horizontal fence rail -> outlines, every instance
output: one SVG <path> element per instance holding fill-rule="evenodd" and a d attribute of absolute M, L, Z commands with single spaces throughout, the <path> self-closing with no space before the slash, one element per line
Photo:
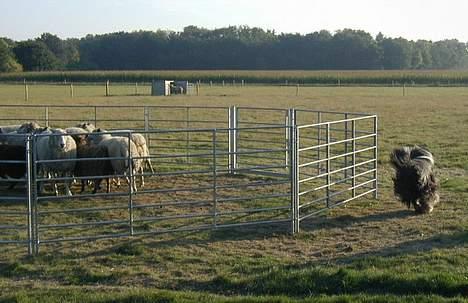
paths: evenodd
<path fill-rule="evenodd" d="M 41 245 L 66 241 L 92 240 L 185 231 L 206 230 L 263 224 L 290 226 L 292 232 L 298 232 L 302 221 L 322 211 L 372 193 L 377 198 L 377 116 L 360 113 L 348 113 L 238 107 L 134 106 L 31 106 L 22 118 L 16 106 L 3 106 L 0 118 L 5 126 L 0 134 L 0 245 L 26 245 L 30 254 L 37 254 Z M 80 122 L 90 122 L 101 128 L 85 135 L 87 142 L 106 146 L 107 154 L 103 156 L 86 155 L 79 146 L 75 155 L 67 157 L 53 157 L 45 153 L 46 147 L 71 134 L 43 132 L 32 133 L 6 132 L 7 126 L 20 125 L 29 121 L 35 121 L 45 126 L 66 128 Z M 124 147 L 121 153 L 115 153 L 108 143 L 98 143 L 97 137 L 108 135 Z M 142 154 L 132 150 L 136 134 L 144 138 L 148 153 Z"/>

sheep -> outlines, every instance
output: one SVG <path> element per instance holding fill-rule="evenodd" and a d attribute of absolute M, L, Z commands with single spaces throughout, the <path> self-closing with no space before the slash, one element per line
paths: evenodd
<path fill-rule="evenodd" d="M 0 143 L 3 144 L 15 146 L 24 146 L 26 145 L 27 135 L 18 133 L 18 131 L 14 131 L 9 133 L 4 134 L 0 134 Z"/>
<path fill-rule="evenodd" d="M 22 178 L 26 175 L 26 148 L 23 146 L 18 146 L 0 145 L 0 177 L 8 179 L 13 178 L 17 179 Z M 24 161 L 24 163 L 6 163 L 1 161 Z M 17 182 L 12 182 L 8 188 L 9 189 L 13 189 Z"/>
<path fill-rule="evenodd" d="M 144 177 L 143 175 L 145 166 L 150 169 L 151 173 L 155 174 L 152 166 L 151 161 L 149 150 L 146 141 L 145 137 L 141 134 L 137 133 L 134 133 L 129 130 L 118 130 L 113 135 L 111 131 L 110 134 L 112 136 L 122 136 L 122 132 L 131 132 L 131 140 L 135 145 L 137 149 L 138 155 L 142 163 L 139 167 L 138 173 L 140 177 L 140 186 L 144 188 Z M 98 129 L 100 131 L 104 131 L 106 130 Z"/>
<path fill-rule="evenodd" d="M 35 122 L 28 122 L 21 125 L 15 125 L 8 127 L 2 127 L 0 133 L 0 143 L 4 144 L 25 146 L 27 137 L 25 134 L 31 133 L 35 133 L 43 131 L 45 129 L 40 127 L 40 125 Z M 10 130 L 9 133 L 5 131 Z M 12 130 L 16 127 L 16 130 Z"/>
<path fill-rule="evenodd" d="M 17 131 L 19 133 L 30 133 L 36 129 L 40 128 L 39 124 L 35 122 L 27 122 L 25 123 L 16 125 L 12 125 L 0 126 L 0 133 L 4 134 L 13 132 Z"/>
<path fill-rule="evenodd" d="M 110 158 L 124 158 L 122 159 L 111 159 L 111 162 L 114 172 L 119 175 L 128 173 L 129 167 L 128 157 L 132 159 L 132 170 L 131 174 L 134 175 L 141 170 L 141 160 L 139 157 L 138 151 L 135 144 L 128 137 L 118 136 L 113 136 L 109 133 L 102 133 L 102 129 L 96 129 L 89 137 L 90 141 L 98 145 L 106 147 Z M 134 178 L 131 181 L 131 185 L 134 192 L 137 192 L 136 182 Z"/>
<path fill-rule="evenodd" d="M 41 127 L 38 123 L 34 122 L 30 122 L 24 123 L 22 124 L 17 131 L 19 133 L 32 133 L 42 128 Z"/>
<path fill-rule="evenodd" d="M 65 129 L 65 132 L 71 136 L 75 141 L 77 143 L 83 139 L 85 139 L 87 135 L 89 132 L 86 130 L 80 127 L 69 127 Z"/>
<path fill-rule="evenodd" d="M 146 141 L 145 137 L 141 134 L 137 133 L 134 133 L 130 130 L 117 130 L 113 135 L 112 130 L 109 134 L 112 136 L 121 136 L 122 132 L 131 132 L 131 139 L 137 148 L 138 156 L 142 163 L 141 164 L 137 172 L 140 178 L 140 187 L 144 187 L 144 172 L 145 164 L 150 170 L 154 175 L 154 170 L 151 163 L 150 155 L 148 147 Z M 95 130 L 98 131 L 104 131 L 106 130 L 100 129 Z"/>
<path fill-rule="evenodd" d="M 87 138 L 80 137 L 77 143 L 77 159 L 90 158 L 103 158 L 98 160 L 89 160 L 77 161 L 74 172 L 76 177 L 86 177 L 105 176 L 113 174 L 113 168 L 111 162 L 108 158 L 109 157 L 107 147 L 91 144 L 88 142 Z M 102 180 L 101 178 L 94 178 L 94 188 L 92 192 L 94 195 L 100 187 Z M 81 194 L 84 190 L 86 180 L 82 178 L 81 183 Z M 106 192 L 110 193 L 110 185 L 109 178 L 106 178 L 107 184 L 107 188 Z"/>
<path fill-rule="evenodd" d="M 80 128 L 81 128 L 85 130 L 90 133 L 91 132 L 93 132 L 96 128 L 94 124 L 87 122 L 81 122 L 74 126 Z"/>
<path fill-rule="evenodd" d="M 41 161 L 46 160 L 67 160 L 69 161 L 41 163 L 39 168 L 45 173 L 49 173 L 61 177 L 66 177 L 71 175 L 74 170 L 76 161 L 72 160 L 76 158 L 76 144 L 73 138 L 67 134 L 63 129 L 50 129 L 45 132 L 46 135 L 40 136 L 37 141 L 37 159 Z M 72 195 L 70 188 L 70 180 L 65 180 L 65 193 L 70 196 Z M 54 182 L 55 195 L 58 195 L 57 184 Z M 42 192 L 42 182 L 39 187 L 39 192 Z"/>
<path fill-rule="evenodd" d="M 21 126 L 21 124 L 16 124 L 18 125 L 10 125 L 0 126 L 0 133 L 3 134 L 10 133 L 18 130 Z"/>
<path fill-rule="evenodd" d="M 140 178 L 141 186 L 142 188 L 144 185 L 144 175 L 143 177 L 144 169 L 145 165 L 149 168 L 152 174 L 154 174 L 154 170 L 151 163 L 149 150 L 144 136 L 138 133 L 132 133 L 131 136 L 131 140 L 135 143 L 138 153 L 139 157 L 140 156 L 143 163 L 140 166 L 140 170 L 137 172 L 140 174 Z"/>

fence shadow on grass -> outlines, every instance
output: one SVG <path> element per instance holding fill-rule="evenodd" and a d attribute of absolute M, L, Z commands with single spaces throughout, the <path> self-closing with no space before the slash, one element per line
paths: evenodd
<path fill-rule="evenodd" d="M 313 295 L 371 294 L 418 295 L 436 295 L 450 297 L 458 297 L 466 295 L 468 291 L 468 285 L 460 279 L 453 280 L 451 273 L 441 272 L 435 276 L 428 273 L 427 275 L 409 273 L 404 275 L 396 275 L 392 270 L 393 264 L 402 262 L 398 259 L 382 259 L 383 265 L 375 267 L 371 262 L 367 265 L 353 266 L 352 261 L 361 261 L 370 256 L 382 256 L 389 257 L 403 255 L 409 255 L 417 252 L 460 247 L 468 243 L 468 230 L 448 235 L 437 235 L 428 239 L 408 241 L 395 246 L 369 252 L 356 254 L 327 261 L 314 261 L 298 264 L 271 267 L 266 265 L 244 273 L 245 278 L 240 279 L 232 278 L 228 275 L 220 275 L 209 281 L 200 282 L 191 280 L 180 281 L 176 288 L 180 289 L 213 292 L 211 293 L 244 295 L 253 293 L 257 295 L 282 295 L 296 297 L 305 297 Z M 372 268 L 368 272 L 366 268 Z"/>
<path fill-rule="evenodd" d="M 393 211 L 388 211 L 362 216 L 343 215 L 334 217 L 324 216 L 319 216 L 306 220 L 302 222 L 300 227 L 302 231 L 313 231 L 325 229 L 336 228 L 342 228 L 352 226 L 350 225 L 363 224 L 373 222 L 382 222 L 394 219 L 401 219 L 413 216 L 415 215 L 414 211 L 408 210 L 397 210 Z"/>

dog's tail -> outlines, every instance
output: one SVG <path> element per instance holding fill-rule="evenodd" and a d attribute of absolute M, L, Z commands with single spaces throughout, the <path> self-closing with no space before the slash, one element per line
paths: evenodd
<path fill-rule="evenodd" d="M 431 169 L 434 164 L 434 159 L 432 154 L 427 150 L 418 146 L 410 147 L 407 146 L 399 148 L 393 150 L 390 156 L 390 160 L 395 169 L 399 169 L 416 165 L 420 167 L 424 167 L 427 169 Z"/>

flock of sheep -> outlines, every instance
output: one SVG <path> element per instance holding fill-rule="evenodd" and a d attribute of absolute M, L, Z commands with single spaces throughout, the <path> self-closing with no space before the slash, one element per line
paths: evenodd
<path fill-rule="evenodd" d="M 86 122 L 65 129 L 42 127 L 34 121 L 18 125 L 0 126 L 0 177 L 11 180 L 24 178 L 26 174 L 26 146 L 28 134 L 36 134 L 36 139 L 33 147 L 36 154 L 36 158 L 38 165 L 38 180 L 44 181 L 52 177 L 64 182 L 66 195 L 72 195 L 70 188 L 71 181 L 75 178 L 81 180 L 81 192 L 83 192 L 88 181 L 94 181 L 93 194 L 98 191 L 103 178 L 107 180 L 107 192 L 110 192 L 110 176 L 127 176 L 127 181 L 129 174 L 139 176 L 140 186 L 144 187 L 144 167 L 149 168 L 154 173 L 150 158 L 149 150 L 144 136 L 127 130 L 108 132 L 102 129 L 96 129 L 93 124 Z M 136 181 L 133 177 L 131 181 L 132 191 L 137 192 Z M 38 182 L 38 192 L 43 193 L 43 182 Z M 59 194 L 56 182 L 53 182 L 55 194 Z M 14 187 L 16 183 L 12 182 L 10 188 Z"/>

